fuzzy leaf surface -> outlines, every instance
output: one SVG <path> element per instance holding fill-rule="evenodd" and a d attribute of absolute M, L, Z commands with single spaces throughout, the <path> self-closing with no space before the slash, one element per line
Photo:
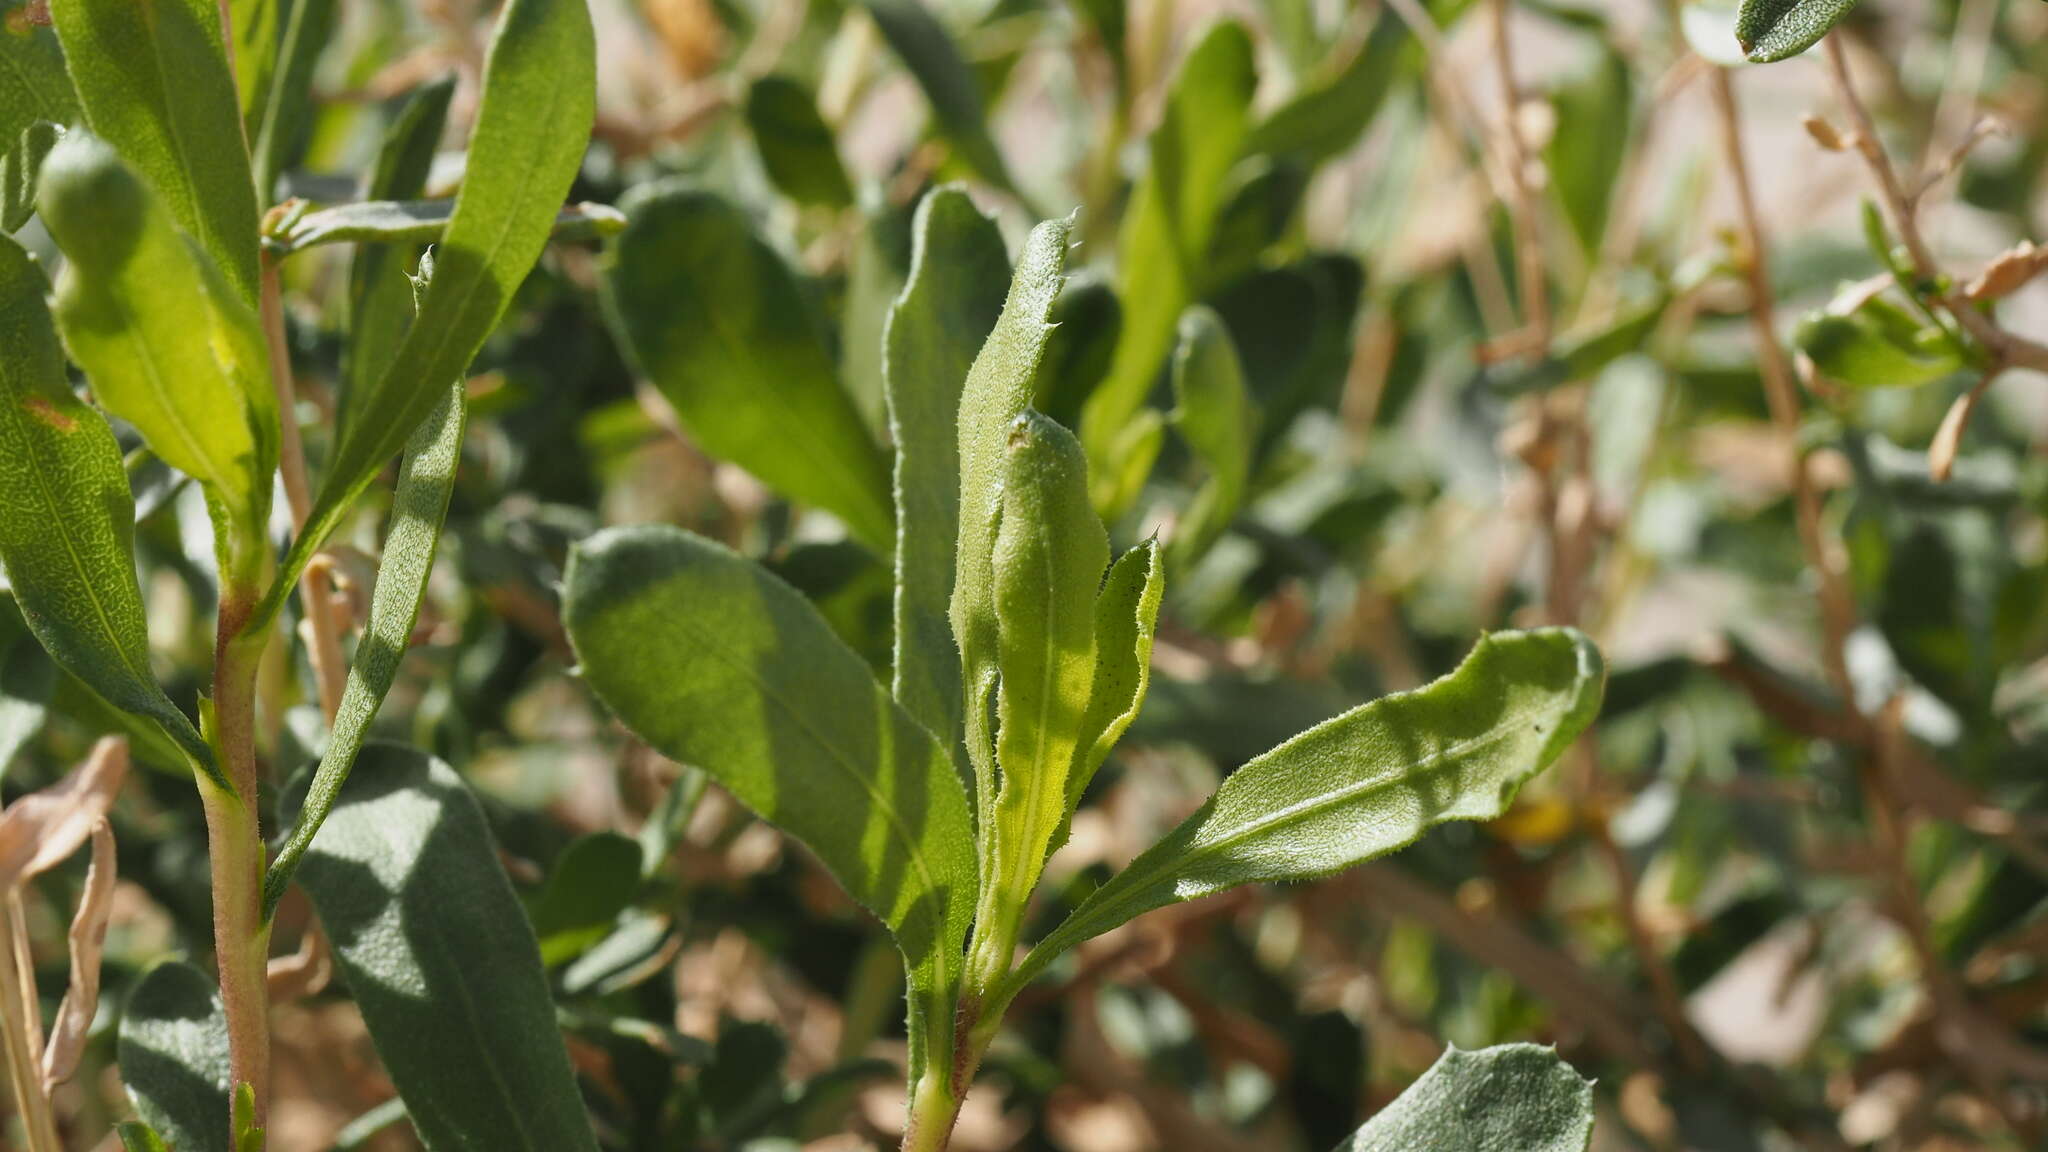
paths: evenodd
<path fill-rule="evenodd" d="M 1334 1152 L 1412 1152 L 1419 1149 L 1456 1149 L 1462 1152 L 1586 1152 L 1594 1127 L 1592 1085 L 1547 1047 L 1512 1043 L 1469 1052 L 1451 1046 L 1426 1073 Z"/>
<path fill-rule="evenodd" d="M 118 1069 L 142 1120 L 177 1152 L 229 1152 L 230 1051 L 225 1010 L 212 978 L 190 964 L 172 961 L 151 968 L 128 996 L 118 1030 Z"/>

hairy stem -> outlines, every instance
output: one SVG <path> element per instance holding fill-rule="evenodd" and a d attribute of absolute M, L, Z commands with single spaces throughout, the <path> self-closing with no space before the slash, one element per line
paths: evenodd
<path fill-rule="evenodd" d="M 254 1094 L 256 1124 L 263 1125 L 267 1108 L 269 1055 L 267 968 L 270 929 L 262 914 L 262 886 L 266 852 L 257 809 L 258 769 L 255 752 L 255 682 L 265 634 L 242 635 L 241 628 L 255 599 L 252 588 L 230 586 L 222 596 L 221 633 L 216 659 L 211 740 L 232 792 L 224 791 L 203 773 L 196 773 L 208 830 L 215 943 L 219 978 L 229 1034 L 233 1081 L 250 1085 Z"/>

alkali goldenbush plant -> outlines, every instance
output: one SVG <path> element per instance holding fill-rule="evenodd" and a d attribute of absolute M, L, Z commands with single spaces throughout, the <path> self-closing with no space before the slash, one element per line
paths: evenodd
<path fill-rule="evenodd" d="M 1524 781 L 1566 749 L 1597 713 L 1604 673 L 1596 650 L 1565 628 L 1487 636 L 1450 677 L 1346 712 L 1250 761 L 1184 822 L 1084 900 L 1063 923 L 1019 956 L 1023 917 L 1048 855 L 1060 844 L 1089 780 L 1143 704 L 1166 565 L 1156 541 L 1135 546 L 1112 563 L 1079 439 L 1029 406 L 1068 246 L 1068 221 L 1042 223 L 1025 242 L 999 316 L 980 310 L 988 286 L 955 284 L 965 269 L 984 275 L 1005 265 L 1000 237 L 960 191 L 938 189 L 918 208 L 911 275 L 888 320 L 884 374 L 895 445 L 896 579 L 893 684 L 885 688 L 803 596 L 754 563 L 706 539 L 666 526 L 607 530 L 573 550 L 565 578 L 564 619 L 588 684 L 633 732 L 666 756 L 702 767 L 747 805 L 809 846 L 849 892 L 890 926 L 908 975 L 910 1114 L 905 1150 L 944 1149 L 973 1076 L 1013 997 L 1067 950 L 1150 910 L 1246 884 L 1317 878 L 1403 846 L 1440 821 L 1498 817 Z M 700 232 L 686 191 L 634 205 L 609 290 L 636 335 L 666 301 L 638 295 L 636 278 L 664 247 L 635 248 L 641 233 Z M 687 330 L 637 354 L 654 365 L 696 337 Z M 1186 357 L 1204 356 L 1199 320 Z"/>

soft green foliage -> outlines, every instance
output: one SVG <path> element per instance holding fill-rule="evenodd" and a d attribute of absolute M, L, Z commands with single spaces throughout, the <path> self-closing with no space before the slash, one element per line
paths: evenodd
<path fill-rule="evenodd" d="M 499 862 L 497 847 L 475 799 L 450 767 L 411 748 L 373 743 L 361 750 L 355 770 L 299 870 L 333 945 L 336 960 L 421 1140 L 433 1152 L 472 1148 L 595 1151 L 596 1145 L 560 1035 L 534 935 Z"/>
<path fill-rule="evenodd" d="M 1172 550 L 1178 562 L 1187 563 L 1199 557 L 1221 536 L 1247 495 L 1258 417 L 1247 391 L 1240 360 L 1226 328 L 1212 310 L 1198 306 L 1181 317 L 1178 344 L 1172 363 L 1172 378 L 1177 407 L 1173 414 L 1174 426 L 1209 474 L 1175 531 Z"/>
<path fill-rule="evenodd" d="M 989 717 L 998 676 L 998 633 L 993 556 L 1007 465 L 1009 427 L 1030 405 L 1036 371 L 1050 332 L 1046 319 L 1061 282 L 1072 221 L 1049 221 L 1036 226 L 1024 245 L 1001 315 L 971 366 L 959 402 L 957 432 L 959 526 L 949 618 L 960 656 L 967 749 L 974 772 L 977 827 L 988 827 L 996 799 L 995 747 Z"/>
<path fill-rule="evenodd" d="M 144 1123 L 136 1121 L 124 1121 L 117 1125 L 116 1133 L 125 1152 L 172 1152 L 158 1135 Z"/>
<path fill-rule="evenodd" d="M 1857 301 L 1850 312 L 1816 311 L 1803 318 L 1792 335 L 1795 346 L 1810 359 L 1823 376 L 1859 388 L 1916 387 L 1932 383 L 1960 371 L 1965 365 L 1948 331 L 1925 323 L 1882 296 Z"/>
<path fill-rule="evenodd" d="M 925 93 L 939 127 L 970 168 L 983 179 L 1001 188 L 1016 190 L 1008 168 L 990 136 L 979 82 L 948 31 L 922 0 L 862 0 L 883 36 Z"/>
<path fill-rule="evenodd" d="M 564 848 L 530 910 L 530 919 L 538 939 L 542 963 L 552 968 L 584 952 L 606 935 L 616 918 L 632 904 L 642 876 L 643 850 L 639 842 L 617 833 L 599 832 L 581 836 Z"/>
<path fill-rule="evenodd" d="M 440 242 L 453 213 L 454 200 L 394 201 L 373 200 L 346 204 L 307 212 L 292 218 L 286 226 L 265 239 L 273 251 L 283 254 L 328 244 L 347 243 L 415 246 Z M 601 205 L 582 204 L 565 207 L 555 217 L 551 236 L 556 239 L 579 239 L 615 235 L 626 227 L 626 217 L 615 209 Z"/>
<path fill-rule="evenodd" d="M 1855 7 L 1857 0 L 1742 0 L 1735 25 L 1736 38 L 1748 60 L 1760 63 L 1777 61 L 1801 54 L 1818 42 Z"/>
<path fill-rule="evenodd" d="M 820 115 L 814 94 L 799 81 L 785 76 L 765 76 L 753 82 L 746 94 L 745 115 L 769 177 L 784 194 L 801 203 L 842 209 L 854 202 L 854 191 L 839 156 L 833 132 Z"/>
<path fill-rule="evenodd" d="M 236 1084 L 231 1106 L 231 1146 L 235 1152 L 263 1152 L 266 1144 L 266 1129 L 256 1121 L 257 1107 L 253 1086 L 246 1082 Z"/>
<path fill-rule="evenodd" d="M 1325 66 L 1248 131 L 1245 140 L 1245 153 L 1297 157 L 1310 162 L 1320 162 L 1336 156 L 1352 145 L 1370 124 L 1419 48 L 1401 17 L 1392 10 L 1380 10 L 1363 39 L 1335 67 Z"/>
<path fill-rule="evenodd" d="M 1520 785 L 1555 759 L 1595 717 L 1604 687 L 1604 668 L 1597 650 L 1576 630 L 1548 629 L 1486 636 L 1454 673 L 1422 689 L 1380 698 L 1297 736 L 1238 769 L 1202 808 L 1091 895 L 1025 958 L 1009 988 L 1020 987 L 1059 954 L 1146 911 L 1245 884 L 1313 879 L 1400 848 L 1446 820 L 1488 820 L 1503 814 Z"/>
<path fill-rule="evenodd" d="M 268 518 L 277 453 L 278 415 L 268 373 L 268 356 L 255 312 L 176 226 L 151 193 L 107 143 L 86 132 L 72 132 L 54 148 L 44 166 L 39 197 L 41 216 L 67 257 L 56 284 L 55 314 L 69 352 L 85 371 L 100 405 L 136 426 L 157 456 L 203 484 L 225 514 L 235 541 L 260 537 Z"/>
<path fill-rule="evenodd" d="M 1548 1048 L 1517 1043 L 1469 1052 L 1452 1047 L 1418 1080 L 1334 1152 L 1413 1152 L 1423 1149 L 1469 1152 L 1586 1152 L 1594 1127 L 1592 1085 Z"/>
<path fill-rule="evenodd" d="M 1111 568 L 1096 599 L 1094 613 L 1095 661 L 1082 720 L 1075 764 L 1067 778 L 1066 815 L 1071 817 L 1090 779 L 1137 716 L 1149 685 L 1155 626 L 1164 588 L 1164 565 L 1157 541 L 1148 541 L 1124 553 Z"/>
<path fill-rule="evenodd" d="M 608 251 L 603 284 L 607 317 L 644 375 L 666 396 L 698 442 L 712 454 L 736 462 L 795 499 L 825 508 L 842 518 L 855 536 L 881 556 L 892 551 L 893 532 L 887 461 L 840 383 L 822 330 L 782 258 L 760 239 L 740 209 L 713 194 L 682 185 L 658 185 L 642 189 L 625 204 L 630 223 Z"/>
<path fill-rule="evenodd" d="M 37 121 L 23 129 L 15 146 L 0 153 L 0 231 L 17 232 L 36 210 L 36 199 L 40 169 L 49 152 L 63 135 L 63 128 L 46 121 Z"/>
<path fill-rule="evenodd" d="M 944 1062 L 950 1053 L 951 1005 L 977 883 L 967 802 L 947 751 L 895 701 L 803 596 L 750 562 L 710 542 L 670 528 L 610 529 L 580 545 L 572 555 L 566 578 L 564 619 L 589 686 L 638 736 L 667 756 L 702 767 L 747 805 L 809 846 L 851 895 L 889 924 L 911 974 L 913 1021 L 925 1021 L 930 1036 L 912 1031 L 914 1072 L 926 1056 Z"/>
<path fill-rule="evenodd" d="M 243 106 L 255 128 L 250 139 L 253 174 L 260 204 L 267 207 L 274 199 L 277 182 L 286 165 L 297 159 L 309 132 L 313 109 L 313 75 L 321 49 L 331 40 L 336 16 L 337 0 L 290 0 L 289 12 L 271 81 L 261 100 L 253 101 L 244 95 Z M 244 56 L 237 55 L 238 79 L 248 76 L 241 66 Z M 261 5 L 273 11 L 284 2 Z"/>
<path fill-rule="evenodd" d="M 959 187 L 943 187 L 925 196 L 915 215 L 911 269 L 901 295 L 890 308 L 883 338 L 883 373 L 895 462 L 894 489 L 897 524 L 893 610 L 893 693 L 899 703 L 951 748 L 962 740 L 962 695 L 959 657 L 947 619 L 954 578 L 954 550 L 959 534 L 959 411 L 963 387 L 977 355 L 1002 310 L 1009 268 L 1002 235 Z"/>
<path fill-rule="evenodd" d="M 196 239 L 243 304 L 253 309 L 258 294 L 257 207 L 236 88 L 223 43 L 221 10 L 217 0 L 52 0 L 50 8 L 88 125 L 140 173 L 178 226 Z"/>
<path fill-rule="evenodd" d="M 258 619 L 273 617 L 286 591 L 372 479 L 443 396 L 443 388 L 461 379 L 478 350 L 510 306 L 513 294 L 539 257 L 581 161 L 595 112 L 595 51 L 589 13 L 584 0 L 511 0 L 503 9 L 486 63 L 477 123 L 469 145 L 465 179 L 436 256 L 434 275 L 419 304 L 418 315 L 376 385 L 351 397 L 352 411 L 305 526 L 294 542 L 281 578 Z"/>
<path fill-rule="evenodd" d="M 1118 238 L 1119 286 L 1125 310 L 1121 333 L 1109 374 L 1087 402 L 1081 428 L 1094 474 L 1096 506 L 1112 516 L 1126 509 L 1136 496 L 1132 473 L 1116 466 L 1136 458 L 1145 471 L 1157 447 L 1157 435 L 1129 433 L 1157 373 L 1171 352 L 1181 311 L 1207 288 L 1203 268 L 1216 218 L 1225 198 L 1225 178 L 1237 158 L 1250 121 L 1250 104 L 1256 81 L 1251 42 L 1241 24 L 1225 20 L 1213 26 L 1185 61 L 1169 95 L 1164 121 L 1152 137 L 1150 167 L 1135 189 Z"/>
<path fill-rule="evenodd" d="M 8 621 L 0 630 L 0 780 L 4 777 L 20 753 L 43 729 L 49 713 L 49 703 L 55 684 L 55 668 L 41 656 L 38 642 L 26 629 Z"/>
<path fill-rule="evenodd" d="M 118 1054 L 122 1078 L 142 1120 L 177 1152 L 230 1152 L 230 1073 L 227 1025 L 221 1000 L 212 980 L 192 965 L 173 961 L 154 966 L 128 996 L 119 1025 Z"/>
<path fill-rule="evenodd" d="M 113 706 L 146 718 L 176 742 L 193 762 L 211 770 L 212 755 L 189 719 L 167 698 L 150 669 L 147 634 L 133 556 L 133 503 L 118 447 L 104 417 L 74 397 L 67 384 L 57 336 L 43 298 L 45 279 L 28 254 L 12 241 L 0 237 L 0 558 L 26 623 L 56 663 Z"/>
<path fill-rule="evenodd" d="M 416 432 L 406 452 L 398 478 L 391 519 L 364 629 L 356 648 L 327 746 L 313 777 L 300 816 L 269 869 L 266 879 L 265 909 L 272 910 L 335 801 L 403 660 L 425 595 L 460 459 L 467 412 L 461 386 L 455 384 Z"/>

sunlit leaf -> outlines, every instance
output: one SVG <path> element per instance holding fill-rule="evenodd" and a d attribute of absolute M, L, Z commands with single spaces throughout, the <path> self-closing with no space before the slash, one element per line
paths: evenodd
<path fill-rule="evenodd" d="M 1819 41 L 1855 7 L 1857 0 L 1743 0 L 1735 24 L 1736 36 L 1748 60 L 1761 63 L 1785 59 L 1802 53 Z"/>
<path fill-rule="evenodd" d="M 1548 1048 L 1516 1043 L 1468 1052 L 1453 1046 L 1426 1073 L 1334 1152 L 1413 1152 L 1420 1149 L 1459 1149 L 1471 1152 L 1586 1152 L 1594 1127 L 1592 1085 Z"/>

